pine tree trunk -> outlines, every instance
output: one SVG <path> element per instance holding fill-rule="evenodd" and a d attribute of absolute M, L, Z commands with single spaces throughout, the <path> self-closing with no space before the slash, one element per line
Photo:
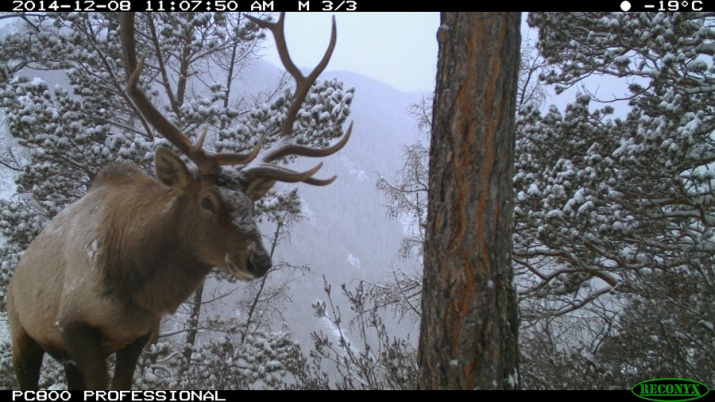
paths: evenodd
<path fill-rule="evenodd" d="M 520 13 L 442 13 L 438 35 L 439 55 L 430 156 L 428 215 L 424 260 L 425 264 L 419 349 L 420 376 L 419 384 L 422 389 L 507 389 L 518 387 L 517 310 L 511 259 L 512 245 L 512 184 L 515 104 L 520 44 Z"/>
<path fill-rule="evenodd" d="M 186 323 L 188 330 L 184 350 L 184 356 L 187 366 L 191 364 L 191 358 L 195 345 L 200 319 L 200 315 L 202 304 L 202 299 L 204 284 L 202 284 L 195 290 L 192 306 L 191 314 Z"/>

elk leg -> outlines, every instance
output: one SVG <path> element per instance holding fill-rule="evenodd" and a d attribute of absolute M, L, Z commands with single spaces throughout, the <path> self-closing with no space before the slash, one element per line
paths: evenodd
<path fill-rule="evenodd" d="M 73 362 L 70 361 L 63 364 L 65 370 L 65 374 L 67 386 L 67 390 L 81 390 L 85 388 L 84 380 L 81 373 L 78 369 Z"/>
<path fill-rule="evenodd" d="M 67 371 L 67 365 L 65 366 L 68 379 L 73 379 L 72 381 L 78 383 L 79 381 L 74 380 L 75 376 L 79 375 L 83 381 L 85 387 L 89 389 L 107 389 L 108 379 L 105 357 L 101 349 L 101 331 L 84 323 L 70 323 L 64 326 L 62 330 L 62 339 L 66 352 L 73 364 L 73 368 Z"/>
<path fill-rule="evenodd" d="M 122 389 L 131 389 L 133 374 L 139 357 L 144 347 L 149 339 L 150 334 L 140 337 L 131 344 L 116 352 L 116 363 L 115 370 L 111 386 L 111 389 L 115 390 Z"/>
<path fill-rule="evenodd" d="M 44 350 L 31 338 L 22 329 L 20 333 L 13 334 L 13 364 L 16 376 L 18 380 L 21 389 L 26 390 L 37 390 L 41 366 L 44 354 Z"/>

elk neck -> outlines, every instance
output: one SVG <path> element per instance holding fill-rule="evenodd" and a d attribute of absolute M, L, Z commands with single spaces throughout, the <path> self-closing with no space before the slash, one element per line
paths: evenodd
<path fill-rule="evenodd" d="M 110 188 L 105 194 L 105 206 L 103 210 L 102 225 L 105 229 L 100 243 L 110 246 L 102 248 L 100 267 L 104 267 L 104 293 L 158 314 L 173 312 L 201 283 L 212 267 L 199 261 L 196 255 L 192 230 L 194 215 L 187 213 L 187 196 L 149 177 L 133 166 L 119 165 L 110 168 L 98 181 L 98 191 L 103 185 Z"/>

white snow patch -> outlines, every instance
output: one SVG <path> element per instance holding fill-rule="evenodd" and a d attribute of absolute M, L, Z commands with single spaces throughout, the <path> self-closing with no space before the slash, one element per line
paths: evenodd
<path fill-rule="evenodd" d="M 509 385 L 511 389 L 516 389 L 516 387 L 518 383 L 518 374 L 515 372 L 508 376 L 506 380 Z"/>
<path fill-rule="evenodd" d="M 341 154 L 340 159 L 344 166 L 349 169 L 351 175 L 355 176 L 359 180 L 357 181 L 363 182 L 367 180 L 367 175 L 365 171 L 360 169 L 356 168 L 354 163 L 346 156 L 342 155 Z"/>
<path fill-rule="evenodd" d="M 255 241 L 250 241 L 246 247 L 246 250 L 253 252 L 254 254 L 262 251 L 262 245 L 260 245 Z M 226 257 L 227 259 L 228 257 L 228 253 Z"/>
<path fill-rule="evenodd" d="M 64 237 L 64 227 L 63 225 L 59 225 L 59 226 L 55 224 L 55 220 L 51 220 L 45 227 L 43 230 L 44 231 L 46 235 Z"/>
<path fill-rule="evenodd" d="M 347 260 L 350 265 L 354 268 L 362 271 L 360 259 L 352 254 L 353 253 L 348 253 Z"/>
<path fill-rule="evenodd" d="M 47 85 L 45 81 L 42 79 L 38 77 L 34 77 L 31 83 L 31 85 L 36 87 L 41 86 L 45 86 Z"/>
<path fill-rule="evenodd" d="M 538 184 L 536 183 L 532 183 L 527 190 L 527 194 L 532 195 L 538 195 L 540 194 L 540 190 Z"/>
<path fill-rule="evenodd" d="M 67 283 L 65 283 L 64 290 L 64 295 L 68 295 L 72 293 L 84 282 L 82 278 L 74 278 L 71 282 Z"/>
<path fill-rule="evenodd" d="M 300 202 L 301 204 L 301 212 L 302 214 L 312 226 L 316 226 L 316 224 L 317 220 L 316 220 L 314 211 L 311 209 L 309 204 L 305 201 L 306 200 L 301 198 Z"/>
<path fill-rule="evenodd" d="M 99 246 L 97 240 L 94 240 L 92 243 L 87 246 L 87 254 L 90 261 L 94 260 L 94 259 L 99 248 Z"/>
<path fill-rule="evenodd" d="M 354 347 L 353 347 L 352 343 L 341 331 L 335 324 L 332 320 L 325 316 L 320 319 L 333 337 L 339 340 L 342 338 L 345 345 L 350 348 L 353 352 L 357 353 L 359 351 Z"/>
<path fill-rule="evenodd" d="M 1 312 L 3 313 L 0 313 L 0 344 L 9 344 L 10 342 L 10 332 L 7 319 L 7 316 L 5 312 Z"/>
<path fill-rule="evenodd" d="M 253 202 L 242 192 L 236 191 L 223 187 L 218 187 L 218 191 L 223 202 L 227 205 L 231 212 L 231 222 L 233 227 L 243 233 L 249 233 L 256 232 L 257 229 L 253 213 Z"/>

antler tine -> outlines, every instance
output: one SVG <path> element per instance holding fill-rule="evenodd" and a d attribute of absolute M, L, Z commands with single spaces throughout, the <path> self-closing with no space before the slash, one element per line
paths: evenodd
<path fill-rule="evenodd" d="M 293 170 L 274 165 L 266 165 L 254 167 L 250 169 L 245 173 L 249 182 L 256 178 L 260 178 L 266 180 L 272 180 L 291 183 L 304 182 L 311 180 L 317 182 L 323 182 L 322 180 L 312 179 L 311 176 L 317 172 L 322 166 L 322 162 L 311 169 L 303 172 L 297 172 Z"/>
<path fill-rule="evenodd" d="M 352 123 L 341 139 L 334 145 L 321 149 L 299 145 L 289 140 L 290 135 L 299 110 L 311 87 L 318 77 L 327 66 L 336 45 L 337 32 L 335 16 L 332 20 L 331 38 L 327 50 L 318 64 L 306 77 L 302 74 L 290 57 L 286 42 L 284 26 L 285 13 L 281 13 L 278 21 L 274 23 L 262 20 L 251 16 L 246 16 L 261 28 L 266 28 L 272 32 L 282 64 L 295 80 L 296 88 L 285 118 L 282 122 L 279 133 L 283 139 L 278 141 L 263 157 L 262 161 L 267 164 L 287 155 L 293 155 L 313 157 L 322 157 L 330 155 L 343 148 L 350 138 L 352 127 Z M 305 175 L 309 172 L 315 172 L 320 166 L 303 173 L 299 173 L 272 165 L 265 165 L 260 168 L 250 168 L 248 174 L 279 181 L 294 181 L 293 177 L 305 177 L 299 181 L 318 186 L 328 185 L 334 181 L 336 177 L 324 180 L 312 178 L 312 174 Z"/>
<path fill-rule="evenodd" d="M 220 165 L 246 164 L 256 158 L 262 146 L 263 137 L 260 138 L 253 150 L 247 153 L 223 153 L 215 154 L 206 152 L 202 148 L 208 128 L 204 130 L 196 144 L 192 144 L 188 137 L 162 114 L 151 102 L 138 86 L 139 78 L 144 67 L 145 55 L 137 64 L 136 57 L 136 44 L 134 34 L 134 13 L 119 13 L 120 29 L 120 37 L 122 45 L 122 54 L 127 82 L 127 93 L 146 120 L 164 137 L 194 162 L 202 173 L 209 174 L 216 174 Z"/>
<path fill-rule="evenodd" d="M 338 142 L 326 148 L 313 148 L 296 144 L 289 143 L 270 151 L 263 157 L 263 161 L 267 163 L 288 155 L 296 155 L 312 157 L 322 157 L 331 155 L 343 148 L 350 138 L 353 124 L 351 122 L 347 130 Z"/>
<path fill-rule="evenodd" d="M 302 182 L 317 186 L 326 186 L 333 182 L 338 176 L 334 176 L 328 179 L 316 179 L 311 176 L 322 167 L 322 163 L 320 163 L 309 171 L 299 173 L 292 170 L 271 164 L 266 164 L 261 166 L 248 168 L 246 175 L 250 178 L 261 177 L 265 179 L 287 182 Z M 348 129 L 339 142 L 327 148 L 321 149 L 317 149 L 296 145 L 291 145 L 280 147 L 267 155 L 263 160 L 267 163 L 272 160 L 291 154 L 299 154 L 305 156 L 319 157 L 331 155 L 344 147 L 350 137 L 352 129 L 352 122 Z"/>
<path fill-rule="evenodd" d="M 311 177 L 311 178 L 302 181 L 305 183 L 317 186 L 325 186 L 330 184 L 337 179 L 337 176 L 334 176 L 328 179 L 316 179 Z"/>
<path fill-rule="evenodd" d="M 119 13 L 120 27 L 120 37 L 122 45 L 122 53 L 127 81 L 127 93 L 144 116 L 157 130 L 183 153 L 188 154 L 191 148 L 191 143 L 185 135 L 174 125 L 170 122 L 156 109 L 143 92 L 138 87 L 138 82 L 144 65 L 145 55 L 138 64 L 136 58 L 136 44 L 134 36 L 134 13 Z"/>
<path fill-rule="evenodd" d="M 246 16 L 252 21 L 263 28 L 269 29 L 273 34 L 277 49 L 282 63 L 286 69 L 292 76 L 296 82 L 296 87 L 293 100 L 281 125 L 280 132 L 281 136 L 288 137 L 292 131 L 292 127 L 300 107 L 312 85 L 320 74 L 326 67 L 331 57 L 336 44 L 337 32 L 335 17 L 333 16 L 332 22 L 331 37 L 328 47 L 322 59 L 312 72 L 305 78 L 290 57 L 285 36 L 284 27 L 284 21 L 285 13 L 283 12 L 276 23 L 266 21 L 250 16 Z"/>

